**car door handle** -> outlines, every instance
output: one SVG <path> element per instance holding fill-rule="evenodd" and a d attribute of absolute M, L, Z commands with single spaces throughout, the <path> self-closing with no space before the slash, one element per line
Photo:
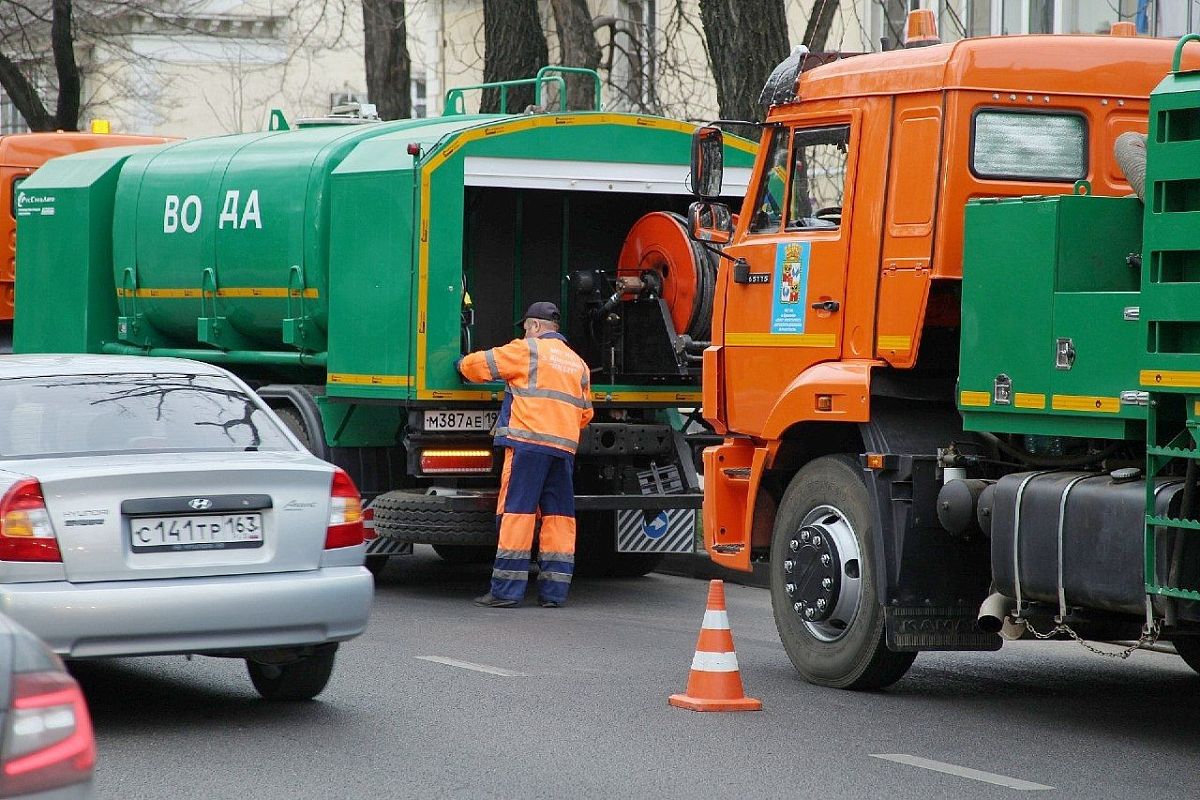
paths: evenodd
<path fill-rule="evenodd" d="M 832 299 L 818 302 L 812 304 L 811 307 L 813 310 L 830 312 L 831 313 L 837 312 L 840 308 L 840 303 Z"/>

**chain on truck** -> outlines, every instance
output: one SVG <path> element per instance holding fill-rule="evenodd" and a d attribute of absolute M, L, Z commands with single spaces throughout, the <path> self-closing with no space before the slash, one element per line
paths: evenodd
<path fill-rule="evenodd" d="M 428 542 L 449 560 L 488 558 L 496 542 L 495 507 L 500 468 L 489 434 L 502 398 L 503 384 L 465 385 L 453 366 L 462 353 L 511 341 L 521 312 L 535 300 L 554 300 L 564 311 L 564 333 L 591 366 L 596 418 L 584 434 L 575 465 L 581 570 L 635 575 L 651 570 L 665 551 L 693 550 L 700 493 L 685 411 L 699 407 L 699 351 L 707 344 L 717 257 L 690 241 L 684 227 L 692 126 L 683 122 L 600 110 L 598 77 L 593 72 L 548 67 L 533 79 L 450 91 L 444 117 L 380 122 L 360 107 L 291 125 L 276 112 L 268 131 L 54 159 L 20 188 L 18 196 L 56 212 L 22 217 L 16 348 L 20 352 L 84 352 L 182 356 L 224 365 L 252 383 L 308 448 L 347 470 L 373 506 L 376 534 L 367 564 L 377 569 L 388 556 Z M 734 194 L 744 191 L 756 146 L 740 139 L 726 147 Z M 568 113 L 564 81 L 577 73 L 595 86 L 595 108 Z M 485 89 L 500 93 L 501 114 L 466 114 L 466 92 Z M 516 87 L 535 91 L 535 104 L 524 113 L 507 113 L 508 96 Z"/>
<path fill-rule="evenodd" d="M 802 50 L 780 65 L 764 93 L 769 109 L 752 182 L 736 221 L 723 203 L 702 195 L 689 212 L 696 238 L 724 246 L 710 347 L 703 353 L 704 413 L 725 440 L 704 452 L 704 540 L 713 561 L 738 570 L 767 560 L 774 614 L 784 647 L 801 676 L 820 685 L 876 689 L 900 679 L 920 650 L 998 650 L 1001 635 L 1123 643 L 1088 647 L 1120 656 L 1163 638 L 1200 671 L 1200 475 L 1200 70 L 1200 55 L 1180 43 L 1127 36 L 1010 36 L 937 44 L 930 12 L 915 12 L 913 46 L 802 70 Z M 704 194 L 719 193 L 722 131 L 708 125 L 698 131 L 692 183 Z"/>

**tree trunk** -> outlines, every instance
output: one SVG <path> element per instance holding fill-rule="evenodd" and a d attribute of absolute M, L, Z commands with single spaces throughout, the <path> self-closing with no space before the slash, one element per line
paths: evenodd
<path fill-rule="evenodd" d="M 828 36 L 839 6 L 839 0 L 816 0 L 813 10 L 804 34 L 803 43 L 812 52 L 822 52 L 826 49 Z"/>
<path fill-rule="evenodd" d="M 362 0 L 364 27 L 364 57 L 368 97 L 376 106 L 381 119 L 399 119 L 411 116 L 411 65 L 406 36 L 406 13 L 404 0 Z"/>
<path fill-rule="evenodd" d="M 535 77 L 536 71 L 548 63 L 548 48 L 539 15 L 537 0 L 483 0 L 485 49 L 484 66 L 484 82 L 492 82 Z M 506 113 L 520 113 L 534 102 L 535 93 L 530 85 L 508 90 L 505 108 Z M 484 113 L 496 113 L 501 111 L 501 91 L 487 89 L 483 94 L 480 110 Z"/>
<path fill-rule="evenodd" d="M 756 120 L 763 115 L 757 99 L 764 84 L 775 66 L 789 54 L 789 47 L 784 0 L 700 0 L 700 13 L 722 118 Z"/>
<path fill-rule="evenodd" d="M 595 35 L 593 20 L 588 8 L 587 0 L 551 0 L 560 51 L 560 63 L 565 66 L 583 67 L 595 70 L 599 68 L 601 56 L 600 48 Z M 591 109 L 598 98 L 593 99 L 596 88 L 593 80 L 581 75 L 566 75 L 568 90 L 568 108 L 572 110 Z"/>
<path fill-rule="evenodd" d="M 56 114 L 56 127 L 61 130 L 71 131 L 78 130 L 81 101 L 81 78 L 74 51 L 74 38 L 72 26 L 72 0 L 53 0 L 52 6 L 51 43 L 58 86 Z"/>

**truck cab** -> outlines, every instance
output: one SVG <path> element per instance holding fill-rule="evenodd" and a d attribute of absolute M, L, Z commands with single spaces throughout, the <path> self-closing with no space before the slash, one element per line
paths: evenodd
<path fill-rule="evenodd" d="M 917 490 L 924 469 L 939 482 L 956 474 L 943 453 L 972 443 L 956 407 L 961 343 L 973 322 L 962 315 L 964 212 L 973 199 L 1079 194 L 1118 197 L 1130 194 L 1130 185 L 1113 157 L 1114 142 L 1122 133 L 1147 131 L 1149 95 L 1171 66 L 1173 42 L 1132 37 L 1055 35 L 982 38 L 853 57 L 795 73 L 792 96 L 768 109 L 749 190 L 737 215 L 701 193 L 689 216 L 693 237 L 723 247 L 710 346 L 703 354 L 704 416 L 725 440 L 704 452 L 704 541 L 711 558 L 722 566 L 749 571 L 753 561 L 771 560 L 773 604 L 782 639 L 800 673 L 817 684 L 875 688 L 897 679 L 921 649 L 995 649 L 1000 641 L 977 630 L 975 612 L 990 589 L 987 542 L 943 537 L 936 545 L 915 532 L 937 524 L 934 501 Z M 720 187 L 718 159 L 693 160 L 693 186 Z M 1007 331 L 1012 348 L 1022 347 L 1022 320 L 1046 309 L 1013 306 Z M 720 143 L 722 132 L 711 126 L 697 131 L 695 153 Z M 929 462 L 904 460 L 915 453 L 928 454 Z"/>

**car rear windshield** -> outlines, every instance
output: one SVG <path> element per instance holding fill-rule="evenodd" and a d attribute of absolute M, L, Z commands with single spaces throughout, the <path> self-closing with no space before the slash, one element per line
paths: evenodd
<path fill-rule="evenodd" d="M 177 373 L 149 373 L 145 374 L 44 376 L 0 380 L 0 458 L 18 458 L 162 452 L 263 451 L 295 451 L 294 447 L 273 417 L 261 409 L 239 386 L 224 376 Z"/>

